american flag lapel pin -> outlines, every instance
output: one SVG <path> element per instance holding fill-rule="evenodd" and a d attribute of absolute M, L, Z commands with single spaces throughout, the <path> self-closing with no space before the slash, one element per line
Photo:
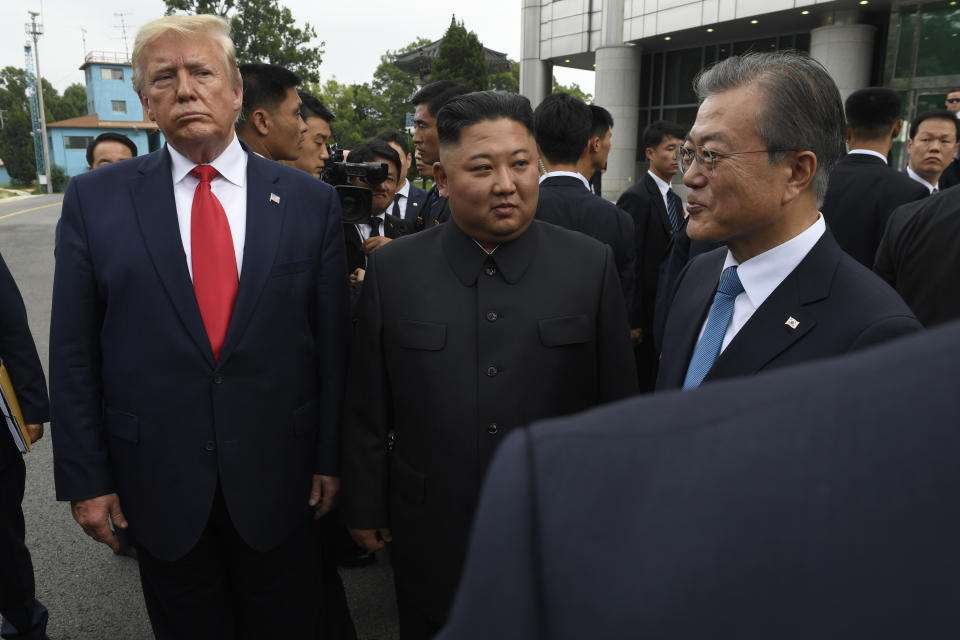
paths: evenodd
<path fill-rule="evenodd" d="M 785 325 L 791 329 L 797 329 L 799 325 L 799 321 L 791 316 L 785 321 Z"/>
<path fill-rule="evenodd" d="M 269 198 L 270 202 L 274 203 L 275 204 L 279 204 L 280 202 L 280 198 L 277 194 L 273 193 L 271 193 Z"/>

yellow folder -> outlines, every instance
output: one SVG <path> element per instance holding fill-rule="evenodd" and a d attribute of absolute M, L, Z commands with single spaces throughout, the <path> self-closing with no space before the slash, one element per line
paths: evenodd
<path fill-rule="evenodd" d="M 24 453 L 31 450 L 31 440 L 25 425 L 21 409 L 5 364 L 0 364 L 0 405 L 11 434 L 14 439 L 20 451 Z"/>

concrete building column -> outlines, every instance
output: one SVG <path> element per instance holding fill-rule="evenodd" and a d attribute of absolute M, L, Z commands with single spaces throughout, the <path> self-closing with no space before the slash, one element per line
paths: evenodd
<path fill-rule="evenodd" d="M 634 46 L 621 45 L 600 47 L 596 52 L 596 67 L 594 104 L 605 108 L 613 115 L 614 125 L 607 170 L 602 179 L 602 194 L 604 198 L 615 201 L 623 191 L 637 180 L 636 171 L 637 140 L 638 136 L 641 57 L 641 48 Z"/>
<path fill-rule="evenodd" d="M 811 31 L 810 55 L 824 66 L 836 83 L 843 101 L 855 90 L 867 87 L 870 81 L 874 41 L 876 28 L 870 24 L 836 23 L 816 28 Z"/>
<path fill-rule="evenodd" d="M 522 12 L 522 52 L 519 81 L 520 87 L 520 93 L 529 99 L 534 108 L 552 91 L 553 63 L 540 60 L 540 47 L 541 5 L 540 0 L 524 0 Z"/>

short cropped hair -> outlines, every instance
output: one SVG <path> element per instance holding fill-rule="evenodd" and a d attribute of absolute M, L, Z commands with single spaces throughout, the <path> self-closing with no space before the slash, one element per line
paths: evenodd
<path fill-rule="evenodd" d="M 577 162 L 590 139 L 593 126 L 591 108 L 576 97 L 563 93 L 554 93 L 547 96 L 536 109 L 533 114 L 534 136 L 541 152 L 549 162 L 568 164 Z"/>
<path fill-rule="evenodd" d="M 397 175 L 399 180 L 402 167 L 400 158 L 396 151 L 386 143 L 380 140 L 374 139 L 358 145 L 351 149 L 347 161 L 351 163 L 357 163 L 376 162 L 378 158 L 385 158 L 396 167 Z"/>
<path fill-rule="evenodd" d="M 297 74 L 279 65 L 258 63 L 246 63 L 239 66 L 243 82 L 243 96 L 240 117 L 237 123 L 242 124 L 251 116 L 254 111 L 261 108 L 271 110 L 278 106 L 286 97 L 288 90 L 299 85 L 302 81 Z"/>
<path fill-rule="evenodd" d="M 642 133 L 641 152 L 649 148 L 656 148 L 663 142 L 664 138 L 669 137 L 677 138 L 682 141 L 686 138 L 687 132 L 682 126 L 675 122 L 664 120 L 658 120 L 646 127 Z"/>
<path fill-rule="evenodd" d="M 909 133 L 909 139 L 913 140 L 917 133 L 920 124 L 926 120 L 931 119 L 940 119 L 952 121 L 956 129 L 956 135 L 955 140 L 960 138 L 960 122 L 954 113 L 946 109 L 936 109 L 922 112 L 915 117 L 911 123 Z"/>
<path fill-rule="evenodd" d="M 316 117 L 326 121 L 328 123 L 336 119 L 334 114 L 325 107 L 321 101 L 311 94 L 302 91 L 298 91 L 298 95 L 301 100 L 301 107 L 300 111 L 302 119 L 305 121 L 309 118 Z"/>
<path fill-rule="evenodd" d="M 694 88 L 701 102 L 712 95 L 752 84 L 761 92 L 765 102 L 759 113 L 749 115 L 756 123 L 756 131 L 766 145 L 770 164 L 775 166 L 791 151 L 812 151 L 817 159 L 817 169 L 811 184 L 818 202 L 822 202 L 830 172 L 842 154 L 845 136 L 843 105 L 836 85 L 824 67 L 808 55 L 797 50 L 764 53 L 750 53 L 725 59 L 700 72 L 694 81 Z"/>
<path fill-rule="evenodd" d="M 889 134 L 894 123 L 900 119 L 901 105 L 900 95 L 892 89 L 881 87 L 871 87 L 858 90 L 850 94 L 847 98 L 845 104 L 846 121 L 857 139 L 874 140 L 885 137 Z"/>
<path fill-rule="evenodd" d="M 591 117 L 591 137 L 602 137 L 606 135 L 606 132 L 612 129 L 614 125 L 614 121 L 612 115 L 609 111 L 602 107 L 597 105 L 590 105 Z"/>
<path fill-rule="evenodd" d="M 427 85 L 415 93 L 409 101 L 414 105 L 418 105 L 421 103 L 427 103 L 427 110 L 431 116 L 436 117 L 443 106 L 455 97 L 469 93 L 472 91 L 468 86 L 448 80 L 442 80 Z"/>
<path fill-rule="evenodd" d="M 237 67 L 235 46 L 230 37 L 230 25 L 226 18 L 205 14 L 203 15 L 171 15 L 154 20 L 142 26 L 137 33 L 131 58 L 133 71 L 132 80 L 133 87 L 139 94 L 143 89 L 144 62 L 143 57 L 145 49 L 157 39 L 171 32 L 186 38 L 201 36 L 210 38 L 218 47 L 222 53 L 224 68 L 234 88 L 240 88 L 243 84 Z"/>
<path fill-rule="evenodd" d="M 441 147 L 459 143 L 462 129 L 484 121 L 504 119 L 512 120 L 523 125 L 532 136 L 534 135 L 533 113 L 529 100 L 522 95 L 501 91 L 484 91 L 470 93 L 456 97 L 449 102 L 438 112 L 437 119 L 438 138 Z"/>
<path fill-rule="evenodd" d="M 404 149 L 406 155 L 410 155 L 410 142 L 408 136 L 404 133 L 392 129 L 388 129 L 380 132 L 375 136 L 375 140 L 382 141 L 388 143 L 393 143 Z"/>
<path fill-rule="evenodd" d="M 111 132 L 106 132 L 99 135 L 87 145 L 86 156 L 88 166 L 93 166 L 94 160 L 94 153 L 96 146 L 103 142 L 110 141 L 118 142 L 127 146 L 130 150 L 133 157 L 137 157 L 138 151 L 135 143 L 128 137 L 122 134 Z"/>

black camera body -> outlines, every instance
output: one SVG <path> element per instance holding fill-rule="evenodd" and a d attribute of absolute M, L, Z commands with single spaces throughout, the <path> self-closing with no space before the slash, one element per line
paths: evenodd
<path fill-rule="evenodd" d="M 343 222 L 348 223 L 366 223 L 372 214 L 372 193 L 370 189 L 349 184 L 349 178 L 358 178 L 371 185 L 378 185 L 389 177 L 389 169 L 387 164 L 374 162 L 356 163 L 344 162 L 344 151 L 334 146 L 330 148 L 330 158 L 326 163 L 321 177 L 323 181 L 334 186 L 340 200 Z"/>

